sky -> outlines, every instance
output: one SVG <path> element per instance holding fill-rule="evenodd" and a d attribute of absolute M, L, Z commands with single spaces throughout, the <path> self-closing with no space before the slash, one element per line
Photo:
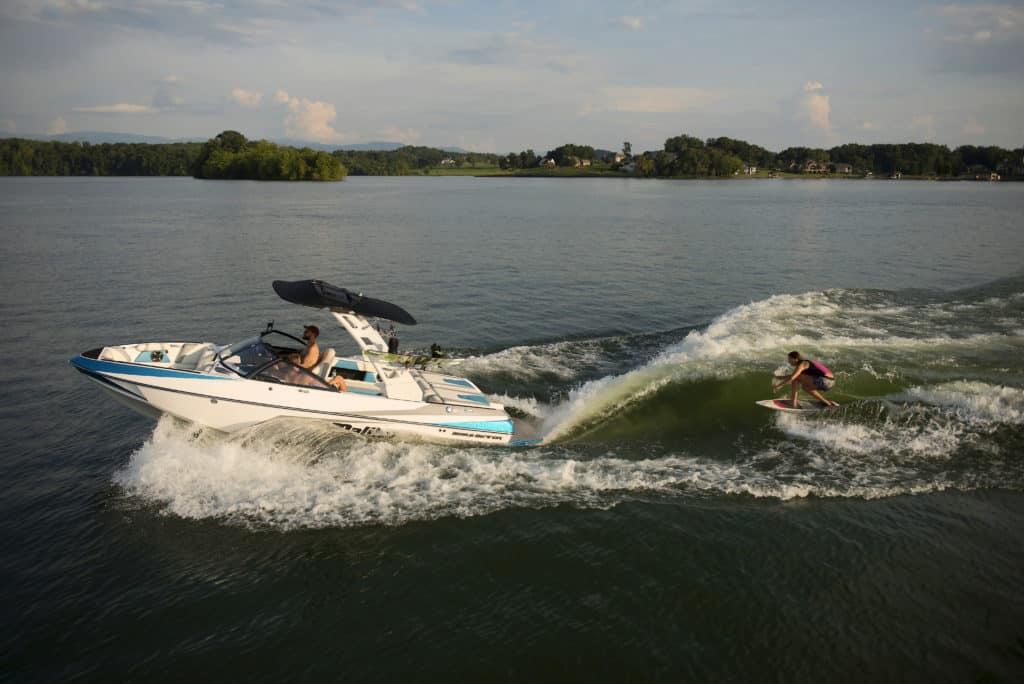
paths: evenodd
<path fill-rule="evenodd" d="M 252 139 L 293 139 L 340 145 L 384 141 L 502 153 L 531 149 L 541 154 L 567 142 L 618 151 L 627 140 L 635 151 L 659 149 L 672 136 L 735 137 L 777 151 L 792 146 L 828 147 L 848 142 L 927 142 L 1018 147 L 1024 144 L 1024 2 L 817 1 L 593 0 L 251 0 L 0 0 L 0 135 L 102 131 L 204 140 L 230 128 Z"/>

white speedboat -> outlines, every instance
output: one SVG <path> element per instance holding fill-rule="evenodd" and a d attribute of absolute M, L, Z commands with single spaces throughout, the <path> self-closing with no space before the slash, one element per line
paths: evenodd
<path fill-rule="evenodd" d="M 361 353 L 340 358 L 333 349 L 321 347 L 319 364 L 307 371 L 287 359 L 302 348 L 305 342 L 268 324 L 261 334 L 227 346 L 206 342 L 151 342 L 110 346 L 89 350 L 69 360 L 71 364 L 119 401 L 148 416 L 167 414 L 224 432 L 242 430 L 276 418 L 297 418 L 328 422 L 342 429 L 369 436 L 422 438 L 426 440 L 482 444 L 525 445 L 540 442 L 527 427 L 511 417 L 503 406 L 490 399 L 470 380 L 443 372 L 444 367 L 424 359 L 389 353 L 388 344 L 369 319 L 384 319 L 401 324 L 416 324 L 415 319 L 398 305 L 356 294 L 318 280 L 274 281 L 274 290 L 287 301 L 328 311 L 354 340 Z M 329 382 L 337 375 L 345 378 L 346 391 L 340 391 Z"/>

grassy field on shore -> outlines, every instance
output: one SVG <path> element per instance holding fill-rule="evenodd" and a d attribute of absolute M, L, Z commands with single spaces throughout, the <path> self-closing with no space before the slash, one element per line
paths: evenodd
<path fill-rule="evenodd" d="M 449 166 L 434 166 L 423 170 L 422 175 L 450 176 L 476 176 L 507 175 L 506 171 L 497 166 L 484 166 L 480 165 L 474 166 L 465 165 L 461 167 Z"/>

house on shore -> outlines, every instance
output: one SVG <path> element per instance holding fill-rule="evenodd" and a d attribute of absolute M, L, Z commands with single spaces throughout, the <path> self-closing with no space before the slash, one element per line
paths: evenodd
<path fill-rule="evenodd" d="M 742 172 L 746 175 L 754 175 L 758 172 L 758 167 L 753 164 L 745 164 Z"/>
<path fill-rule="evenodd" d="M 808 159 L 801 164 L 795 161 L 790 163 L 788 170 L 794 173 L 819 174 L 828 173 L 828 165 L 817 161 Z"/>
<path fill-rule="evenodd" d="M 832 172 L 838 174 L 845 175 L 850 175 L 853 171 L 852 165 L 844 163 L 836 163 L 832 165 Z"/>
<path fill-rule="evenodd" d="M 1001 180 L 1000 174 L 983 165 L 977 164 L 968 168 L 968 173 L 976 180 L 996 181 Z"/>

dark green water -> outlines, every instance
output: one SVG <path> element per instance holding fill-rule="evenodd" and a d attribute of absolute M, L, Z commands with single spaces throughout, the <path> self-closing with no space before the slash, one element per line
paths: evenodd
<path fill-rule="evenodd" d="M 340 185 L 299 185 L 157 179 L 0 179 L 4 383 L 0 571 L 0 677 L 14 681 L 410 680 L 561 681 L 1020 681 L 1024 662 L 1024 185 L 814 181 L 676 182 L 354 178 Z M 234 341 L 275 320 L 282 328 L 317 322 L 331 346 L 344 347 L 328 320 L 277 299 L 270 280 L 317 277 L 401 304 L 423 323 L 401 331 L 404 349 L 425 349 L 436 340 L 461 359 L 456 368 L 540 426 L 550 443 L 536 449 L 502 450 L 369 441 L 300 423 L 281 423 L 225 438 L 167 419 L 154 423 L 111 402 L 67 365 L 68 356 L 95 346 L 153 339 Z M 821 360 L 836 372 L 840 410 L 810 417 L 776 414 L 754 406 L 791 348 Z"/>

